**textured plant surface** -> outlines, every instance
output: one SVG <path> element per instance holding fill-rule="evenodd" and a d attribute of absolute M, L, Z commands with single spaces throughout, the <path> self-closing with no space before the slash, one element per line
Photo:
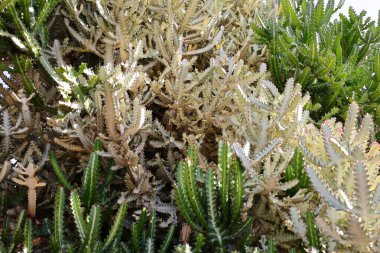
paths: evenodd
<path fill-rule="evenodd" d="M 379 125 L 379 87 L 380 68 L 378 24 L 351 9 L 348 14 L 331 23 L 331 16 L 341 4 L 331 0 L 325 5 L 323 1 L 201 0 L 61 0 L 0 0 L 0 214 L 0 252 L 351 252 L 379 252 L 380 188 L 379 183 L 380 147 L 375 138 Z"/>
<path fill-rule="evenodd" d="M 230 147 L 226 144 L 220 142 L 218 153 L 218 170 L 208 169 L 204 172 L 199 168 L 194 147 L 190 148 L 187 160 L 179 164 L 177 179 L 178 182 L 175 188 L 176 198 L 179 210 L 185 219 L 195 231 L 204 235 L 219 252 L 225 252 L 228 247 L 228 241 L 233 242 L 245 242 L 245 237 L 249 237 L 253 219 L 249 218 L 242 222 L 240 217 L 243 200 L 244 189 L 243 182 L 243 168 L 238 160 L 232 157 L 232 153 Z M 201 200 L 206 198 L 206 202 Z M 203 187 L 199 186 L 203 183 Z"/>
<path fill-rule="evenodd" d="M 359 102 L 364 112 L 372 113 L 378 126 L 380 122 L 379 97 L 380 88 L 379 55 L 380 31 L 379 24 L 367 17 L 365 11 L 358 13 L 353 9 L 349 9 L 348 15 L 340 14 L 338 19 L 333 20 L 332 16 L 337 9 L 341 7 L 344 0 L 335 5 L 333 0 L 329 0 L 326 4 L 324 0 L 313 1 L 299 0 L 301 1 L 281 0 L 283 15 L 276 20 L 266 16 L 257 18 L 262 22 L 254 22 L 252 26 L 257 35 L 257 43 L 263 43 L 268 46 L 269 54 L 269 68 L 273 75 L 273 79 L 276 86 L 281 87 L 287 78 L 294 77 L 296 81 L 302 84 L 303 90 L 309 92 L 317 110 L 312 114 L 314 121 L 322 121 L 333 114 L 346 116 L 349 104 L 353 101 Z"/>
<path fill-rule="evenodd" d="M 359 127 L 358 121 L 359 107 L 354 102 L 349 109 L 349 114 L 344 125 L 333 120 L 324 121 L 320 131 L 312 127 L 307 130 L 301 138 L 301 146 L 306 158 L 306 171 L 313 185 L 324 201 L 316 219 L 317 225 L 327 237 L 329 250 L 339 249 L 343 245 L 349 245 L 361 252 L 377 252 L 379 248 L 379 200 L 378 196 L 380 187 L 378 173 L 380 162 L 379 144 L 370 140 L 373 133 L 373 120 L 367 113 L 364 117 Z M 311 141 L 315 143 L 321 143 L 322 145 L 312 145 L 304 144 Z"/>

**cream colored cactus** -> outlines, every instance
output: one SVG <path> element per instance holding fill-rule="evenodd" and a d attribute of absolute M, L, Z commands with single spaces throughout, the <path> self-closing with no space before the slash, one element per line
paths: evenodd
<path fill-rule="evenodd" d="M 43 187 L 47 184 L 45 182 L 41 182 L 37 176 L 35 174 L 38 170 L 39 168 L 35 166 L 31 161 L 26 168 L 20 164 L 19 163 L 17 167 L 13 168 L 18 174 L 17 177 L 12 178 L 13 181 L 20 185 L 22 185 L 28 187 L 28 213 L 30 217 L 34 218 L 36 215 L 37 199 L 37 195 L 36 188 Z"/>
<path fill-rule="evenodd" d="M 343 124 L 334 120 L 326 120 L 322 125 L 320 130 L 309 124 L 300 138 L 300 145 L 306 158 L 306 170 L 315 188 L 324 200 L 326 204 L 321 210 L 316 220 L 317 224 L 323 233 L 327 235 L 327 239 L 330 243 L 337 242 L 336 250 L 342 249 L 342 245 L 350 245 L 360 252 L 379 252 L 380 204 L 380 178 L 378 174 L 380 165 L 380 157 L 379 144 L 373 141 L 373 121 L 370 115 L 366 114 L 359 125 L 358 119 L 359 107 L 354 102 L 350 107 L 346 122 Z"/>

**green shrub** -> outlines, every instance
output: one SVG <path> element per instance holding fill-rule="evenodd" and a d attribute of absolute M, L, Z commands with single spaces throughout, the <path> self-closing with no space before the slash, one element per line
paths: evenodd
<path fill-rule="evenodd" d="M 303 91 L 309 93 L 314 104 L 312 118 L 319 123 L 335 114 L 343 119 L 347 112 L 349 104 L 354 101 L 358 102 L 363 109 L 364 113 L 368 112 L 374 115 L 376 123 L 380 126 L 380 29 L 379 24 L 365 16 L 365 10 L 358 14 L 351 7 L 347 16 L 340 14 L 338 19 L 333 21 L 331 16 L 342 6 L 343 0 L 336 7 L 333 0 L 329 0 L 325 6 L 324 0 L 313 1 L 301 0 L 294 1 L 286 0 L 281 0 L 281 14 L 278 19 L 270 18 L 259 18 L 260 22 L 252 22 L 252 27 L 257 36 L 255 42 L 267 45 L 269 49 L 269 68 L 276 86 L 281 87 L 289 77 L 294 77 L 296 81 L 302 84 Z"/>
<path fill-rule="evenodd" d="M 250 236 L 253 217 L 243 221 L 240 216 L 242 211 L 244 189 L 243 182 L 243 168 L 239 160 L 232 156 L 232 151 L 226 143 L 221 142 L 219 145 L 217 170 L 211 169 L 204 171 L 198 167 L 197 154 L 195 147 L 191 147 L 188 152 L 188 157 L 186 161 L 182 161 L 178 167 L 177 182 L 175 189 L 177 205 L 180 212 L 188 224 L 196 231 L 203 234 L 210 242 L 207 246 L 208 250 L 213 250 L 213 252 L 224 252 L 235 244 L 235 246 L 244 246 L 246 239 Z"/>

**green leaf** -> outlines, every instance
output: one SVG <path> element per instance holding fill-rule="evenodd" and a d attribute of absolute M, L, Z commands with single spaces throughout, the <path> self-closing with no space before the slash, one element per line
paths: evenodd
<path fill-rule="evenodd" d="M 366 43 L 360 48 L 357 59 L 357 63 L 358 63 L 366 56 L 369 49 L 370 49 L 371 44 L 372 43 L 368 42 Z"/>
<path fill-rule="evenodd" d="M 196 253 L 203 253 L 202 248 L 205 244 L 205 239 L 206 239 L 202 233 L 197 233 L 196 238 L 195 244 L 193 252 Z"/>
<path fill-rule="evenodd" d="M 122 203 L 118 210 L 115 220 L 106 240 L 103 250 L 107 248 L 113 241 L 116 237 L 119 232 L 122 228 L 124 221 L 125 216 L 127 211 L 127 203 Z"/>
<path fill-rule="evenodd" d="M 249 217 L 243 224 L 238 223 L 240 224 L 235 225 L 235 231 L 231 234 L 231 238 L 236 238 L 240 237 L 246 233 L 251 233 L 251 230 L 253 222 L 253 217 Z"/>
<path fill-rule="evenodd" d="M 284 86 L 283 81 L 283 74 L 280 65 L 280 63 L 277 56 L 271 54 L 269 57 L 269 68 L 271 73 L 272 73 L 276 86 L 281 87 L 283 87 Z"/>
<path fill-rule="evenodd" d="M 309 52 L 310 64 L 312 66 L 314 66 L 317 61 L 317 60 L 319 57 L 318 52 L 318 48 L 317 43 L 318 42 L 314 41 L 312 42 L 311 42 L 309 46 L 310 48 Z"/>
<path fill-rule="evenodd" d="M 380 54 L 376 54 L 374 62 L 374 68 L 373 66 L 374 70 L 375 76 L 377 82 L 380 82 Z"/>
<path fill-rule="evenodd" d="M 135 228 L 132 232 L 132 236 L 134 239 L 132 240 L 137 240 L 137 243 L 133 242 L 133 247 L 135 247 L 138 252 L 144 252 L 146 246 L 146 242 L 148 239 L 148 229 L 146 229 L 147 223 L 149 223 L 147 212 L 146 208 L 143 208 L 143 209 L 138 220 L 135 224 Z"/>
<path fill-rule="evenodd" d="M 5 217 L 2 223 L 2 228 L 0 236 L 0 245 L 5 244 L 7 244 L 9 240 L 9 238 L 11 234 L 10 229 L 11 229 L 10 224 L 10 218 L 5 216 L 3 217 Z"/>
<path fill-rule="evenodd" d="M 289 0 L 281 0 L 284 11 L 285 16 L 290 20 L 292 21 L 292 24 L 299 28 L 302 28 L 302 24 L 299 19 L 295 10 L 291 4 Z"/>
<path fill-rule="evenodd" d="M 168 252 L 170 246 L 172 242 L 175 230 L 176 225 L 172 224 L 169 228 L 169 230 L 166 235 L 164 241 L 161 246 L 159 252 L 160 253 L 164 253 Z"/>
<path fill-rule="evenodd" d="M 53 251 L 55 252 L 59 252 L 61 248 L 62 250 L 64 238 L 63 237 L 63 226 L 64 212 L 65 198 L 65 194 L 64 190 L 61 186 L 56 193 L 54 208 L 54 226 L 52 242 L 53 246 Z"/>
<path fill-rule="evenodd" d="M 36 106 L 43 107 L 44 103 L 41 97 L 33 83 L 29 78 L 27 74 L 27 72 L 31 67 L 31 63 L 30 59 L 24 57 L 19 55 L 14 55 L 13 60 L 14 58 L 15 69 L 16 67 L 18 71 L 21 75 L 24 88 L 28 96 L 29 95 L 35 94 L 35 95 L 32 99 L 32 101 Z"/>
<path fill-rule="evenodd" d="M 9 5 L 14 4 L 14 1 L 16 0 L 2 0 L 0 3 L 0 13 L 4 11 L 4 9 L 6 9 Z"/>
<path fill-rule="evenodd" d="M 120 242 L 120 248 L 122 253 L 130 253 L 130 251 L 128 247 L 124 242 Z"/>
<path fill-rule="evenodd" d="M 182 167 L 183 171 L 184 178 L 183 178 L 185 193 L 194 211 L 197 218 L 204 227 L 208 226 L 203 214 L 206 212 L 203 209 L 202 203 L 200 199 L 200 195 L 198 189 L 197 183 L 195 179 L 195 173 L 198 165 L 197 160 L 197 155 L 194 147 L 190 147 L 188 154 L 188 161 L 184 162 Z"/>
<path fill-rule="evenodd" d="M 202 225 L 198 223 L 191 206 L 188 199 L 187 198 L 187 194 L 185 194 L 185 189 L 183 189 L 183 176 L 184 178 L 183 171 L 183 162 L 180 162 L 177 172 L 177 183 L 174 189 L 175 193 L 175 198 L 179 211 L 181 214 L 190 225 L 192 228 L 200 232 L 203 231 Z"/>
<path fill-rule="evenodd" d="M 16 31 L 21 38 L 23 38 L 24 42 L 28 49 L 30 54 L 31 54 L 36 58 L 40 56 L 41 49 L 38 45 L 37 41 L 35 39 L 29 32 L 20 18 L 14 4 L 13 4 L 9 6 L 10 13 L 13 19 L 13 23 L 16 29 Z"/>
<path fill-rule="evenodd" d="M 52 151 L 49 151 L 49 156 L 52 167 L 61 184 L 67 189 L 70 190 L 74 189 L 73 188 L 68 181 L 60 167 L 57 161 L 57 159 L 55 155 Z"/>
<path fill-rule="evenodd" d="M 7 251 L 6 250 L 2 244 L 0 244 L 0 253 L 7 253 Z"/>
<path fill-rule="evenodd" d="M 73 214 L 75 223 L 82 242 L 83 243 L 86 237 L 86 233 L 87 229 L 86 224 L 83 217 L 83 212 L 81 206 L 81 204 L 77 190 L 75 190 L 71 192 L 70 199 L 72 214 Z"/>
<path fill-rule="evenodd" d="M 48 75 L 48 76 L 57 86 L 61 85 L 62 86 L 67 85 L 57 74 L 47 58 L 44 54 L 41 54 L 38 58 L 39 65 L 43 68 Z"/>
<path fill-rule="evenodd" d="M 49 1 L 45 1 L 44 6 L 41 8 L 40 6 L 39 13 L 39 14 L 36 22 L 32 30 L 34 30 L 39 27 L 43 25 L 48 17 L 54 9 L 60 2 L 60 0 L 47 0 Z"/>
<path fill-rule="evenodd" d="M 140 252 L 140 241 L 139 234 L 138 225 L 137 223 L 133 223 L 131 227 L 131 243 L 132 249 L 136 252 Z"/>
<path fill-rule="evenodd" d="M 32 241 L 32 223 L 30 219 L 27 219 L 25 223 L 24 235 L 24 239 L 23 252 L 26 253 L 31 253 L 32 251 L 33 244 Z"/>
<path fill-rule="evenodd" d="M 318 122 L 318 124 L 322 124 L 325 120 L 332 118 L 333 116 L 338 114 L 339 113 L 339 109 L 337 107 L 333 107 L 331 110 L 324 115 L 322 117 Z"/>
<path fill-rule="evenodd" d="M 101 223 L 101 216 L 100 211 L 101 213 L 100 207 L 97 205 L 93 205 L 90 212 L 87 225 L 86 237 L 84 241 L 83 246 L 88 249 L 93 249 L 93 248 L 95 244 L 98 240 L 100 231 Z"/>
<path fill-rule="evenodd" d="M 307 235 L 310 246 L 315 247 L 313 248 L 319 249 L 319 241 L 317 229 L 315 226 L 314 222 L 314 218 L 311 212 L 307 210 L 306 215 L 307 234 Z"/>
<path fill-rule="evenodd" d="M 289 60 L 294 66 L 298 66 L 299 64 L 299 62 L 295 55 L 291 52 L 290 47 L 283 37 L 284 36 L 278 36 L 278 39 L 280 44 L 284 50 Z"/>
<path fill-rule="evenodd" d="M 304 163 L 302 152 L 297 148 L 295 150 L 291 161 L 285 170 L 284 179 L 287 182 L 295 180 L 298 180 L 298 184 L 294 187 L 293 188 L 288 190 L 287 192 L 292 196 L 296 194 L 300 189 L 306 189 L 310 188 L 311 184 L 311 183 L 306 172 L 304 168 L 303 161 Z"/>
<path fill-rule="evenodd" d="M 96 155 L 96 151 L 100 150 L 101 144 L 100 146 L 100 141 L 96 141 L 94 145 L 94 152 L 91 153 L 89 161 L 87 166 L 84 172 L 84 176 L 81 190 L 83 202 L 84 202 L 84 205 L 87 210 L 91 208 L 91 206 L 95 203 L 97 196 L 97 188 L 99 187 L 98 183 L 99 171 L 99 158 L 97 154 Z"/>
<path fill-rule="evenodd" d="M 138 234 L 141 234 L 145 228 L 147 220 L 147 212 L 146 208 L 143 208 L 142 212 L 138 220 L 137 224 L 137 228 Z"/>
<path fill-rule="evenodd" d="M 208 225 L 210 231 L 209 233 L 211 241 L 217 244 L 219 247 L 224 248 L 224 237 L 222 234 L 221 228 L 218 225 L 218 216 L 216 199 L 214 187 L 214 174 L 213 170 L 209 169 L 208 168 L 206 175 L 206 197 L 208 208 L 207 212 L 208 216 Z"/>
<path fill-rule="evenodd" d="M 6 212 L 9 200 L 9 199 L 8 195 L 6 191 L 2 191 L 1 193 L 0 191 L 0 215 L 4 215 L 5 217 L 5 212 Z"/>
<path fill-rule="evenodd" d="M 268 29 L 264 28 L 265 27 L 260 28 L 260 27 L 253 23 L 252 22 L 251 27 L 256 34 L 262 37 L 263 40 L 267 40 L 270 39 L 270 35 Z M 258 18 L 260 18 L 259 16 Z"/>
<path fill-rule="evenodd" d="M 306 66 L 303 70 L 298 78 L 298 80 L 297 80 L 302 86 L 306 86 L 309 82 L 311 75 L 310 77 L 311 72 L 311 68 L 308 66 Z"/>
<path fill-rule="evenodd" d="M 156 213 L 153 209 L 151 216 L 149 224 L 149 237 L 153 239 L 155 238 L 156 228 Z"/>
<path fill-rule="evenodd" d="M 342 35 L 340 32 L 336 37 L 333 44 L 333 52 L 335 53 L 337 60 L 337 65 L 339 65 L 343 64 L 343 55 L 342 51 L 341 42 Z"/>
<path fill-rule="evenodd" d="M 201 169 L 194 168 L 191 156 L 195 152 L 189 152 L 190 158 L 187 158 L 187 163 L 180 161 L 177 177 L 177 184 L 175 188 L 177 206 L 181 214 L 192 228 L 197 231 L 210 241 L 210 247 L 219 252 L 226 252 L 228 243 L 227 240 L 233 240 L 234 244 L 242 239 L 242 247 L 250 233 L 250 229 L 253 219 L 249 219 L 245 222 L 241 222 L 241 211 L 243 200 L 244 189 L 243 178 L 243 167 L 237 158 L 232 158 L 232 149 L 225 143 L 221 142 L 219 146 L 218 155 L 218 166 L 220 171 L 217 178 L 213 169 L 206 170 L 204 176 Z M 194 208 L 186 198 L 184 191 L 189 189 L 182 189 L 189 172 L 187 170 L 196 171 L 192 174 L 199 173 L 197 188 L 207 205 L 203 207 L 207 212 L 203 214 L 207 221 L 207 226 L 197 225 L 201 222 L 195 214 Z M 200 245 L 199 250 L 194 252 L 200 252 Z M 194 222 L 196 227 L 194 229 Z M 189 194 L 189 197 L 193 195 Z"/>
<path fill-rule="evenodd" d="M 318 27 L 322 26 L 324 19 L 323 19 L 325 14 L 324 11 L 324 0 L 318 0 L 318 1 L 314 9 L 313 14 L 315 26 Z"/>
<path fill-rule="evenodd" d="M 233 162 L 233 166 L 234 184 L 233 198 L 231 224 L 236 224 L 240 218 L 242 205 L 243 205 L 244 186 L 243 177 L 243 167 L 240 161 L 236 158 L 235 158 Z"/>
<path fill-rule="evenodd" d="M 22 227 L 26 216 L 25 210 L 22 210 L 19 216 L 16 226 L 14 230 L 15 231 L 9 248 L 8 247 L 8 252 L 13 252 L 13 251 L 18 244 L 22 241 L 23 233 Z"/>
<path fill-rule="evenodd" d="M 219 187 L 219 191 L 220 205 L 222 220 L 223 223 L 227 223 L 229 221 L 230 201 L 230 177 L 231 155 L 231 149 L 230 151 L 228 145 L 223 142 L 220 142 L 219 145 L 218 156 L 218 160 L 219 170 L 221 170 L 221 176 L 222 174 L 221 181 Z"/>
<path fill-rule="evenodd" d="M 151 252 L 153 253 L 155 248 L 154 245 L 156 229 L 156 214 L 154 210 L 151 215 L 151 217 L 149 223 L 149 235 L 147 240 L 146 249 L 147 252 Z"/>
<path fill-rule="evenodd" d="M 46 48 L 47 47 L 49 42 L 48 31 L 47 27 L 43 26 L 44 27 L 40 27 L 37 32 L 41 46 L 44 48 Z"/>
<path fill-rule="evenodd" d="M 17 8 L 23 21 L 23 23 L 27 24 L 29 27 L 29 25 L 31 21 L 31 13 L 30 8 L 34 8 L 33 7 L 31 4 L 30 0 L 18 0 L 17 3 L 18 3 Z"/>
<path fill-rule="evenodd" d="M 275 241 L 273 238 L 270 238 L 268 246 L 267 253 L 276 253 L 277 251 Z"/>
<path fill-rule="evenodd" d="M 331 54 L 325 58 L 323 64 L 321 61 L 319 68 L 315 73 L 316 76 L 322 77 L 326 75 L 331 71 L 334 66 L 336 62 L 336 58 L 335 55 Z"/>
<path fill-rule="evenodd" d="M 380 31 L 377 23 L 365 17 L 365 13 L 356 14 L 354 9 L 350 9 L 348 18 L 343 15 L 337 20 L 332 21 L 332 14 L 340 8 L 344 1 L 339 1 L 335 7 L 335 0 L 328 0 L 326 7 L 323 0 L 312 1 L 280 0 L 280 16 L 275 18 L 267 17 L 264 24 L 260 26 L 259 19 L 251 26 L 255 33 L 254 38 L 255 43 L 265 44 L 269 50 L 269 68 L 273 81 L 280 90 L 284 88 L 285 79 L 294 78 L 302 84 L 303 92 L 309 92 L 314 103 L 326 105 L 319 111 L 314 111 L 311 115 L 316 123 L 333 108 L 338 108 L 337 118 L 342 120 L 342 115 L 346 113 L 349 102 L 354 100 L 363 103 L 363 114 L 368 113 L 380 115 L 377 111 L 378 98 L 377 94 L 380 90 L 368 80 L 380 80 L 379 74 L 373 75 L 375 64 L 371 64 L 378 52 L 378 45 L 380 41 Z"/>

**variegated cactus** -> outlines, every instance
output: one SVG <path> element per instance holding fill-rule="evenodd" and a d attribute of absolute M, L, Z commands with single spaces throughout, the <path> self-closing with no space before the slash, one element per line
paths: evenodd
<path fill-rule="evenodd" d="M 300 138 L 300 144 L 306 159 L 306 170 L 314 187 L 324 200 L 324 204 L 316 220 L 317 225 L 327 237 L 331 247 L 341 251 L 343 245 L 350 245 L 356 250 L 362 252 L 379 252 L 380 239 L 380 178 L 379 174 L 380 162 L 380 145 L 373 141 L 373 121 L 370 115 L 365 115 L 361 122 L 360 127 L 358 122 L 359 108 L 355 102 L 350 107 L 346 121 L 343 125 L 333 119 L 325 121 L 320 130 L 309 124 Z M 334 248 L 334 242 L 338 243 Z"/>
<path fill-rule="evenodd" d="M 289 79 L 286 84 L 284 92 L 280 93 L 271 81 L 262 80 L 255 86 L 244 87 L 238 86 L 235 100 L 237 105 L 240 109 L 240 113 L 233 116 L 232 120 L 238 136 L 245 142 L 244 148 L 236 141 L 233 146 L 237 155 L 241 160 L 245 168 L 245 190 L 246 194 L 245 215 L 252 215 L 261 219 L 261 225 L 257 227 L 260 235 L 277 233 L 275 237 L 278 242 L 293 241 L 295 238 L 278 227 L 285 226 L 284 221 L 288 218 L 287 212 L 290 205 L 307 205 L 305 191 L 301 190 L 295 196 L 288 196 L 283 193 L 298 184 L 298 180 L 283 181 L 283 175 L 293 155 L 294 150 L 298 144 L 298 139 L 308 120 L 308 111 L 303 109 L 309 98 L 302 95 L 300 85 L 294 83 L 294 79 Z M 235 141 L 239 140 L 235 136 Z"/>

